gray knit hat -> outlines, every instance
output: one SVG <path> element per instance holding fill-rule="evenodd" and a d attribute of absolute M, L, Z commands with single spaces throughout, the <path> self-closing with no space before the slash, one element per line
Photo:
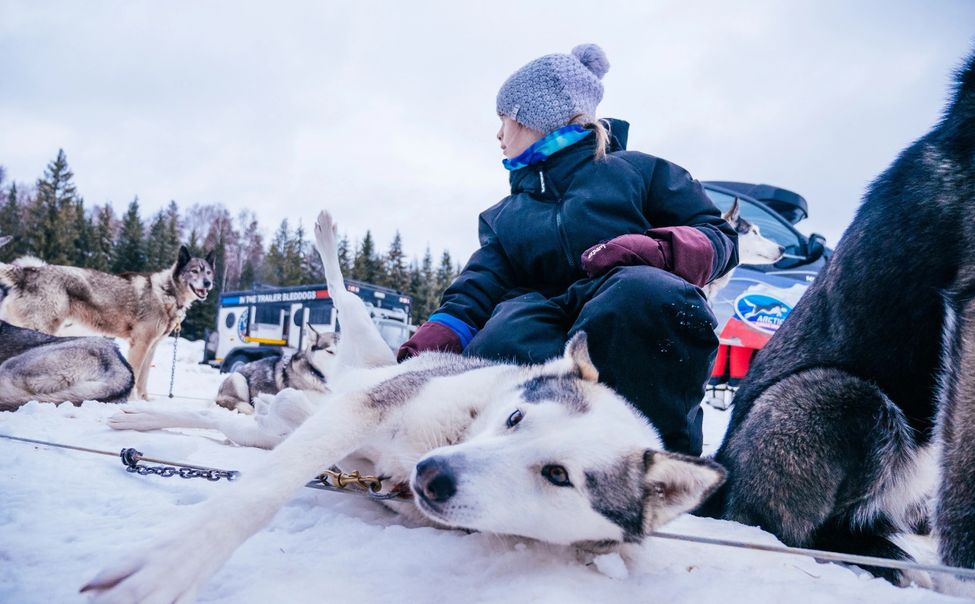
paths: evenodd
<path fill-rule="evenodd" d="M 511 75 L 502 86 L 497 97 L 497 111 L 499 115 L 511 117 L 522 125 L 546 134 L 569 123 L 574 116 L 580 113 L 595 118 L 595 110 L 603 95 L 602 77 L 609 70 L 609 63 L 603 50 L 595 44 L 582 44 L 572 49 L 571 54 L 549 54 L 532 61 Z"/>

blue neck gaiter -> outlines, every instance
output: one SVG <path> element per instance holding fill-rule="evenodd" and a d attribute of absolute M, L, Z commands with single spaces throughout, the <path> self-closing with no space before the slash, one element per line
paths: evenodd
<path fill-rule="evenodd" d="M 592 132 L 579 125 L 573 124 L 555 130 L 537 141 L 516 157 L 502 161 L 504 167 L 510 171 L 518 170 L 527 166 L 541 162 L 557 152 L 581 140 Z"/>

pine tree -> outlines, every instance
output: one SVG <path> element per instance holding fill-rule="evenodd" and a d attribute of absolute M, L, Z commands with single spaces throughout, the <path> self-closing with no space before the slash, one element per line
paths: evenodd
<path fill-rule="evenodd" d="M 28 245 L 31 252 L 52 264 L 70 264 L 75 254 L 75 241 L 78 237 L 76 205 L 79 201 L 75 186 L 72 182 L 73 174 L 68 166 L 66 156 L 63 150 L 59 149 L 56 159 L 49 163 L 42 178 L 37 181 L 37 193 L 29 211 L 30 224 L 28 234 Z"/>
<path fill-rule="evenodd" d="M 353 278 L 353 263 L 350 257 L 350 243 L 347 235 L 344 235 L 338 243 L 338 249 L 339 265 L 343 275 L 348 275 L 350 279 Z"/>
<path fill-rule="evenodd" d="M 115 217 L 111 205 L 105 204 L 95 210 L 92 239 L 92 247 L 88 262 L 89 268 L 101 271 L 108 271 L 112 269 L 115 235 Z"/>
<path fill-rule="evenodd" d="M 181 244 L 181 230 L 178 205 L 172 199 L 165 210 L 166 220 L 165 237 L 166 247 L 170 253 L 169 264 L 173 264 L 176 262 L 179 248 Z"/>
<path fill-rule="evenodd" d="M 264 255 L 263 242 L 256 217 L 252 214 L 244 218 L 245 223 L 249 218 L 247 225 L 243 230 L 242 239 L 242 247 L 243 259 L 239 284 L 240 289 L 249 289 L 253 287 L 255 282 L 260 279 L 259 269 L 264 263 Z"/>
<path fill-rule="evenodd" d="M 436 296 L 438 300 L 453 281 L 456 275 L 455 270 L 449 251 L 444 250 L 441 257 L 441 261 L 436 274 L 435 283 Z"/>
<path fill-rule="evenodd" d="M 418 277 L 419 285 L 414 296 L 414 306 L 417 319 L 417 323 L 423 323 L 439 306 L 439 294 L 436 288 L 436 277 L 433 268 L 433 263 L 431 251 L 427 246 L 420 268 Z"/>
<path fill-rule="evenodd" d="M 353 271 L 356 276 L 355 278 L 369 283 L 378 284 L 384 279 L 381 262 L 375 248 L 371 233 L 368 229 L 354 261 Z"/>
<path fill-rule="evenodd" d="M 288 245 L 290 238 L 290 233 L 287 219 L 281 221 L 281 223 L 272 240 L 265 259 L 265 269 L 264 280 L 268 283 L 274 285 L 285 285 L 286 281 Z"/>
<path fill-rule="evenodd" d="M 84 207 L 84 199 L 78 198 L 74 208 L 74 228 L 76 236 L 72 250 L 71 265 L 79 267 L 89 267 L 90 260 L 94 239 L 94 226 Z"/>
<path fill-rule="evenodd" d="M 391 288 L 401 292 L 406 292 L 410 285 L 410 276 L 405 263 L 405 255 L 402 248 L 402 239 L 398 230 L 385 257 L 385 263 L 386 285 Z"/>
<path fill-rule="evenodd" d="M 113 272 L 143 272 L 146 268 L 146 258 L 144 234 L 143 226 L 139 216 L 139 209 L 138 196 L 130 203 L 123 219 L 117 242 L 115 246 L 115 252 L 112 267 Z"/>
<path fill-rule="evenodd" d="M 16 184 L 12 183 L 0 211 L 0 236 L 10 236 L 14 239 L 0 250 L 0 262 L 13 260 L 24 252 L 24 233 L 22 229 L 22 214 Z"/>

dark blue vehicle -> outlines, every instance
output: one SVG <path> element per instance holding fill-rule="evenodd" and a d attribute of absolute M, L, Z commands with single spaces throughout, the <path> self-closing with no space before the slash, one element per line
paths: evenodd
<path fill-rule="evenodd" d="M 791 191 L 768 185 L 721 181 L 704 181 L 703 186 L 714 203 L 723 212 L 729 209 L 736 198 L 740 200 L 740 215 L 749 222 L 758 226 L 762 235 L 781 245 L 785 251 L 783 258 L 774 264 L 756 265 L 738 265 L 728 285 L 716 294 L 710 302 L 718 322 L 717 330 L 721 344 L 711 380 L 712 387 L 724 384 L 734 388 L 746 372 L 754 352 L 763 347 L 789 314 L 809 285 L 829 260 L 832 252 L 820 234 L 805 236 L 793 226 L 808 216 L 808 205 L 803 197 Z"/>

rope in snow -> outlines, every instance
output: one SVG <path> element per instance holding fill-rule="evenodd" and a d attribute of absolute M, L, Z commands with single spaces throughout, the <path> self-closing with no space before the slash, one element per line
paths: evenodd
<path fill-rule="evenodd" d="M 174 397 L 178 399 L 195 400 L 197 401 L 212 402 L 214 401 L 214 397 L 199 397 L 187 396 L 176 394 L 171 396 L 166 394 L 152 392 L 148 392 L 148 395 L 154 397 L 165 397 L 170 398 Z"/>
<path fill-rule="evenodd" d="M 975 569 L 918 563 L 892 559 L 811 549 L 750 543 L 731 540 L 702 537 L 663 532 L 655 532 L 651 535 L 656 538 L 668 539 L 710 545 L 733 547 L 775 553 L 799 555 L 826 561 L 841 562 L 862 566 L 871 566 L 901 570 L 916 570 L 930 572 L 953 574 L 960 577 L 975 579 Z"/>
<path fill-rule="evenodd" d="M 205 466 L 170 461 L 145 456 L 134 448 L 124 448 L 119 453 L 79 446 L 0 434 L 0 438 L 40 445 L 111 456 L 120 458 L 127 471 L 142 475 L 151 474 L 156 474 L 166 477 L 177 475 L 183 478 L 202 477 L 214 481 L 224 478 L 228 480 L 233 480 L 239 477 L 240 472 L 232 470 L 222 470 Z M 141 461 L 163 464 L 165 467 L 153 467 L 137 464 Z"/>

